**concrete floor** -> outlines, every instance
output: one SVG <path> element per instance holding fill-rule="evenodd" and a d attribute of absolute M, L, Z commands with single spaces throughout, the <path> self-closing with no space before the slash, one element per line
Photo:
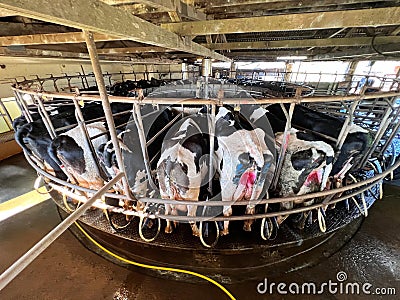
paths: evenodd
<path fill-rule="evenodd" d="M 22 153 L 0 161 L 0 204 L 8 200 L 16 197 L 26 193 L 32 190 L 33 184 L 37 176 L 35 171 L 28 163 L 25 158 Z"/>
<path fill-rule="evenodd" d="M 141 300 L 158 299 L 228 299 L 218 288 L 208 283 L 198 284 L 166 280 L 145 275 L 138 269 L 130 270 L 114 264 L 88 251 L 70 232 L 66 232 L 57 240 L 0 293 L 0 299 L 132 299 Z M 281 295 L 275 290 L 272 295 L 267 294 L 261 295 L 257 292 L 257 285 L 266 278 L 271 282 L 296 283 L 300 284 L 312 282 L 320 284 L 330 281 L 338 282 L 336 278 L 338 272 L 346 272 L 348 278 L 346 282 L 369 283 L 373 286 L 370 290 L 394 287 L 400 294 L 400 237 L 398 230 L 400 223 L 400 187 L 385 185 L 385 198 L 375 203 L 363 224 L 352 240 L 339 251 L 319 265 L 302 269 L 276 277 L 269 277 L 267 271 L 259 274 L 259 280 L 226 286 L 237 299 L 285 299 L 289 298 L 304 299 L 365 299 L 365 295 L 332 294 L 328 292 L 316 296 L 306 295 Z M 60 220 L 54 204 L 49 200 L 0 223 L 0 272 L 2 272 L 57 224 Z M 398 296 L 384 296 L 372 295 L 369 299 L 398 299 Z"/>

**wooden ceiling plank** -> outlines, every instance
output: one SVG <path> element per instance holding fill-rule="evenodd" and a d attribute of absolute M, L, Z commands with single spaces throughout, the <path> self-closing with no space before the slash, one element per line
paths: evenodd
<path fill-rule="evenodd" d="M 201 44 L 213 50 L 229 50 L 252 49 L 264 49 L 297 48 L 320 47 L 340 47 L 363 46 L 369 46 L 372 42 L 372 37 L 359 37 L 355 38 L 338 38 L 316 39 L 292 40 L 270 41 L 248 42 L 215 43 L 209 44 Z M 378 45 L 400 43 L 400 36 L 380 36 L 375 39 L 374 43 Z"/>
<path fill-rule="evenodd" d="M 85 42 L 82 32 L 73 32 L 69 33 L 43 34 L 28 35 L 10 36 L 4 36 L 0 37 L 0 46 L 7 46 L 30 45 L 53 44 L 81 43 Z M 107 35 L 101 34 L 94 34 L 95 41 L 102 41 L 121 40 L 121 38 L 115 37 L 111 37 Z"/>
<path fill-rule="evenodd" d="M 47 0 L 2 0 L 0 3 L 0 8 L 15 10 L 20 15 L 44 21 L 104 34 L 151 45 L 186 52 L 205 57 L 213 58 L 218 60 L 229 61 L 227 57 L 212 51 L 205 47 L 183 38 L 160 27 L 137 17 L 124 10 L 116 8 L 101 2 L 93 0 L 80 1 L 78 0 L 53 0 L 49 6 Z"/>
<path fill-rule="evenodd" d="M 270 3 L 266 2 L 250 3 L 245 5 L 225 6 L 217 6 L 219 7 L 211 6 L 207 7 L 203 10 L 208 14 L 233 14 L 249 12 L 267 11 L 278 11 L 283 10 L 298 9 L 311 8 L 337 6 L 363 4 L 363 2 L 366 4 L 373 2 L 383 2 L 384 0 L 373 1 L 371 0 L 362 1 L 358 0 L 302 0 L 300 1 L 288 1 L 284 2 L 280 1 Z"/>
<path fill-rule="evenodd" d="M 5 9 L 1 9 L 0 7 L 0 17 L 5 17 L 14 16 L 18 15 L 18 14 L 10 10 Z"/>
<path fill-rule="evenodd" d="M 174 12 L 178 14 L 183 17 L 193 20 L 206 20 L 206 16 L 205 13 L 198 10 L 193 6 L 178 0 L 147 0 L 127 1 L 121 0 L 123 1 L 113 0 L 101 0 L 110 5 L 121 5 L 122 3 L 124 9 L 130 10 L 129 5 L 133 2 L 136 4 L 140 4 L 148 6 L 157 9 L 154 11 L 161 12 Z"/>
<path fill-rule="evenodd" d="M 123 48 L 107 48 L 99 49 L 96 51 L 100 54 L 131 54 L 150 53 L 150 52 L 161 53 L 172 52 L 173 50 L 157 47 L 127 47 Z"/>
<path fill-rule="evenodd" d="M 400 24 L 400 7 L 392 7 L 390 8 L 384 8 L 325 12 L 298 14 L 281 15 L 246 18 L 217 20 L 213 20 L 162 24 L 161 27 L 182 36 L 187 35 L 200 35 L 217 34 L 238 33 L 261 32 L 280 31 L 303 30 L 325 29 L 330 28 L 380 26 Z"/>
<path fill-rule="evenodd" d="M 82 53 L 63 51 L 46 50 L 34 49 L 26 49 L 18 51 L 14 51 L 9 49 L 5 47 L 0 47 L 0 56 L 15 57 L 37 57 L 53 59 L 61 58 L 64 59 L 74 59 L 87 60 L 89 57 L 88 53 Z M 107 56 L 100 56 L 100 61 L 113 61 L 147 63 L 175 63 L 179 61 L 175 59 L 157 58 L 135 58 L 127 56 L 122 54 L 119 56 L 115 56 L 111 57 Z"/>
<path fill-rule="evenodd" d="M 209 2 L 209 6 L 216 7 L 234 6 L 241 5 L 249 5 L 253 4 L 268 3 L 266 4 L 277 2 L 291 2 L 294 0 L 228 0 L 230 1 L 224 0 L 210 0 Z"/>

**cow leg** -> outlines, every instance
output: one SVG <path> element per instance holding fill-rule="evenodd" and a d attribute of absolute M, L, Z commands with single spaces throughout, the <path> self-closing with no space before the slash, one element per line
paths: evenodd
<path fill-rule="evenodd" d="M 254 222 L 254 219 L 248 219 L 250 220 L 245 220 L 244 223 L 243 230 L 250 232 L 251 230 L 251 226 Z M 249 204 L 246 208 L 246 210 L 245 214 L 250 215 L 254 215 L 255 211 L 255 207 L 250 205 Z"/>
<path fill-rule="evenodd" d="M 228 235 L 229 233 L 229 221 L 224 221 L 224 228 L 220 233 L 221 236 Z M 229 206 L 225 206 L 224 209 L 223 215 L 227 217 L 228 217 L 232 215 L 232 208 Z"/>
<path fill-rule="evenodd" d="M 165 229 L 165 233 L 172 233 L 172 229 L 171 222 L 170 220 L 166 219 L 167 224 Z M 167 215 L 171 215 L 172 209 L 170 204 L 166 204 L 165 207 L 165 214 Z"/>
<path fill-rule="evenodd" d="M 282 224 L 289 216 L 290 215 L 283 215 L 281 216 L 277 216 L 277 221 L 278 225 Z"/>
<path fill-rule="evenodd" d="M 196 216 L 197 206 L 193 205 L 188 205 L 188 213 L 187 215 L 191 217 L 195 217 Z M 190 222 L 191 227 L 192 229 L 193 235 L 199 237 L 200 235 L 199 229 L 198 228 L 196 224 L 196 222 Z"/>

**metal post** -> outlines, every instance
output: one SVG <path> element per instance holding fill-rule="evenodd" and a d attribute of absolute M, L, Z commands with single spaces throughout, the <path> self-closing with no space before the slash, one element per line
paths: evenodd
<path fill-rule="evenodd" d="M 95 163 L 95 170 L 98 175 L 103 178 L 108 178 L 104 176 L 103 177 L 103 173 L 97 158 L 97 155 L 95 155 L 96 151 L 94 148 L 93 144 L 88 132 L 83 115 L 81 108 L 77 100 L 73 98 L 73 102 L 75 107 L 75 116 L 77 120 L 78 125 L 82 133 L 85 137 L 84 142 L 85 142 L 87 147 L 91 150 L 90 154 Z M 76 92 L 77 94 L 79 90 L 77 88 Z"/>
<path fill-rule="evenodd" d="M 85 203 L 63 221 L 51 231 L 41 240 L 27 252 L 22 256 L 11 266 L 3 273 L 0 276 L 0 291 L 6 286 L 21 272 L 37 257 L 45 250 L 65 231 L 81 216 L 85 213 L 87 209 L 109 189 L 122 177 L 123 173 L 120 173 L 97 192 Z"/>
<path fill-rule="evenodd" d="M 215 142 L 215 122 L 216 110 L 216 106 L 215 104 L 211 104 L 211 116 L 209 116 L 209 120 L 208 124 L 209 128 L 210 150 L 209 173 L 209 179 L 208 177 L 209 183 L 209 193 L 212 194 L 213 184 L 213 179 L 214 171 L 213 166 L 214 162 Z"/>
<path fill-rule="evenodd" d="M 202 76 L 204 77 L 205 81 L 205 85 L 204 94 L 205 92 L 204 98 L 207 99 L 209 98 L 208 84 L 208 80 L 211 73 L 211 59 L 207 58 L 203 58 L 202 63 Z"/>
<path fill-rule="evenodd" d="M 2 100 L 0 98 L 0 105 L 2 109 L 4 112 L 4 116 L 6 116 L 7 117 L 9 122 L 6 122 L 9 128 L 11 129 L 12 127 L 12 122 L 13 122 L 12 118 L 4 104 Z"/>
<path fill-rule="evenodd" d="M 40 96 L 34 96 L 39 105 L 39 113 L 41 116 L 43 121 L 46 128 L 49 133 L 50 137 L 53 139 L 56 137 L 56 133 L 53 125 L 47 111 L 46 110 L 42 100 Z"/>
<path fill-rule="evenodd" d="M 15 95 L 18 102 L 18 99 L 20 104 L 23 108 L 23 110 L 22 111 L 24 115 L 29 122 L 33 122 L 33 119 L 31 115 L 28 107 L 24 99 L 23 100 L 23 96 L 21 96 L 19 92 L 15 91 Z"/>
<path fill-rule="evenodd" d="M 291 103 L 289 108 L 289 112 L 286 111 L 286 109 L 282 103 L 281 105 L 282 109 L 287 119 L 285 127 L 285 130 L 282 138 L 282 142 L 278 158 L 277 167 L 275 171 L 275 176 L 273 180 L 273 184 L 272 185 L 274 189 L 277 187 L 278 182 L 280 174 L 283 164 L 288 144 L 289 140 L 288 139 L 289 131 L 291 127 L 291 121 L 293 114 L 295 106 L 295 103 Z"/>
<path fill-rule="evenodd" d="M 93 33 L 85 30 L 83 30 L 84 35 L 88 50 L 92 65 L 93 70 L 99 91 L 102 102 L 102 104 L 106 119 L 108 125 L 112 143 L 115 150 L 118 165 L 121 172 L 125 174 L 125 167 L 123 163 L 122 155 L 116 131 L 111 108 L 108 97 L 100 64 L 96 47 L 94 40 Z M 129 197 L 132 196 L 127 181 L 126 174 L 122 179 L 125 194 Z"/>
<path fill-rule="evenodd" d="M 135 102 L 134 105 L 134 114 L 133 112 L 134 120 L 135 122 L 138 130 L 138 134 L 142 152 L 144 163 L 148 177 L 149 183 L 151 188 L 155 190 L 158 190 L 157 186 L 154 183 L 151 176 L 151 168 L 150 166 L 146 143 L 146 138 L 144 134 L 144 128 L 141 115 L 140 110 L 139 104 Z"/>
<path fill-rule="evenodd" d="M 350 127 L 349 127 L 353 122 L 353 115 L 356 108 L 361 100 L 361 97 L 353 102 L 347 114 L 347 116 L 345 122 L 344 122 L 341 130 L 337 139 L 336 147 L 340 150 L 344 143 L 347 137 L 349 130 Z"/>
<path fill-rule="evenodd" d="M 80 65 L 82 72 L 82 73 L 84 77 L 84 79 L 86 83 L 87 88 L 89 88 L 89 84 L 85 73 L 84 69 L 82 65 Z M 85 85 L 82 86 L 85 88 Z"/>

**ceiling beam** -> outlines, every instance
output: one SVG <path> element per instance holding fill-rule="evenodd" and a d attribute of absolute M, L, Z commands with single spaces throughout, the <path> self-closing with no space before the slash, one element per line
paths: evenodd
<path fill-rule="evenodd" d="M 178 0 L 146 0 L 128 1 L 120 0 L 122 1 L 116 0 L 101 0 L 105 3 L 111 5 L 117 5 L 129 11 L 129 5 L 134 3 L 139 4 L 145 5 L 156 9 L 157 12 L 173 12 L 179 14 L 180 17 L 185 17 L 192 20 L 206 20 L 206 14 L 198 10 L 193 6 Z"/>
<path fill-rule="evenodd" d="M 202 21 L 162 24 L 161 27 L 178 34 L 182 36 L 189 35 L 200 35 L 215 34 L 259 32 L 279 31 L 302 30 L 311 30 L 333 28 L 375 26 L 393 25 L 400 24 L 400 7 L 394 7 L 390 8 L 367 9 L 359 10 L 337 11 L 312 13 L 282 15 L 232 19 Z"/>
<path fill-rule="evenodd" d="M 0 3 L 0 8 L 9 9 L 15 11 L 20 15 L 35 19 L 99 33 L 118 37 L 122 39 L 130 40 L 160 47 L 186 52 L 205 57 L 213 58 L 218 60 L 229 61 L 227 57 L 209 50 L 209 49 L 161 28 L 158 26 L 137 17 L 124 10 L 116 8 L 101 2 L 93 0 L 80 1 L 78 0 L 53 0 L 50 6 L 47 0 L 2 0 Z"/>
<path fill-rule="evenodd" d="M 70 33 L 65 33 L 43 34 L 28 35 L 8 36 L 0 36 L 0 46 L 7 46 L 30 45 L 55 44 L 81 43 L 86 42 L 82 32 L 72 32 Z M 95 41 L 102 41 L 121 40 L 121 38 L 108 36 L 109 35 L 99 34 L 95 33 L 94 36 Z"/>
<path fill-rule="evenodd" d="M 89 61 L 89 57 L 88 53 L 80 53 L 64 51 L 43 50 L 37 49 L 31 49 L 11 50 L 5 47 L 0 47 L 0 57 L 4 56 L 11 57 L 28 57 L 51 58 L 76 59 L 85 60 Z M 179 60 L 174 60 L 162 58 L 135 58 L 127 56 L 121 55 L 112 57 L 106 56 L 99 56 L 100 60 L 111 61 L 131 62 L 150 63 L 175 63 Z"/>
<path fill-rule="evenodd" d="M 293 10 L 294 9 L 298 10 L 311 9 L 309 10 L 315 9 L 319 7 L 324 7 L 324 8 L 333 6 L 337 7 L 349 5 L 366 5 L 379 2 L 383 2 L 386 0 L 368 0 L 364 1 L 356 0 L 299 0 L 297 1 L 284 1 L 286 2 L 279 1 L 270 3 L 265 1 L 261 2 L 254 3 L 250 3 L 245 5 L 227 6 L 221 6 L 217 7 L 213 6 L 209 6 L 204 9 L 207 14 L 224 14 L 228 15 L 230 14 L 247 13 L 245 12 L 268 14 L 269 11 L 275 13 L 281 11 Z"/>
<path fill-rule="evenodd" d="M 131 54 L 150 53 L 165 53 L 175 51 L 169 49 L 157 47 L 126 47 L 124 48 L 107 48 L 99 49 L 96 51 L 100 54 Z"/>
<path fill-rule="evenodd" d="M 224 0 L 211 0 L 207 2 L 209 2 L 209 6 L 216 7 L 232 6 L 243 5 L 247 5 L 264 3 L 283 2 L 291 2 L 294 0 L 228 0 L 230 1 Z"/>
<path fill-rule="evenodd" d="M 18 15 L 16 13 L 10 10 L 4 9 L 0 9 L 0 17 L 5 17 Z"/>
<path fill-rule="evenodd" d="M 290 40 L 270 41 L 248 42 L 215 43 L 209 44 L 201 44 L 213 50 L 228 50 L 251 49 L 269 49 L 292 48 L 324 47 L 341 47 L 345 46 L 349 47 L 354 46 L 367 46 L 372 44 L 372 37 L 359 37 L 355 38 L 340 38 L 318 39 Z M 374 44 L 376 45 L 400 43 L 400 36 L 380 36 L 375 38 Z"/>
<path fill-rule="evenodd" d="M 392 58 L 388 55 L 393 55 L 392 59 L 400 55 L 400 48 L 398 43 L 388 45 L 379 48 L 381 52 L 389 56 L 383 56 L 376 52 L 370 47 L 347 49 L 344 51 L 333 51 L 326 53 L 320 53 L 324 51 L 320 49 L 316 49 L 309 51 L 305 49 L 301 50 L 268 50 L 264 51 L 244 52 L 234 52 L 226 53 L 226 55 L 235 59 L 236 60 L 244 60 L 248 61 L 260 59 L 261 60 L 265 59 L 267 60 L 281 56 L 307 56 L 309 60 L 332 59 L 336 58 L 341 59 L 356 57 L 360 58 L 360 59 L 373 56 L 376 57 L 386 57 L 387 60 Z"/>

